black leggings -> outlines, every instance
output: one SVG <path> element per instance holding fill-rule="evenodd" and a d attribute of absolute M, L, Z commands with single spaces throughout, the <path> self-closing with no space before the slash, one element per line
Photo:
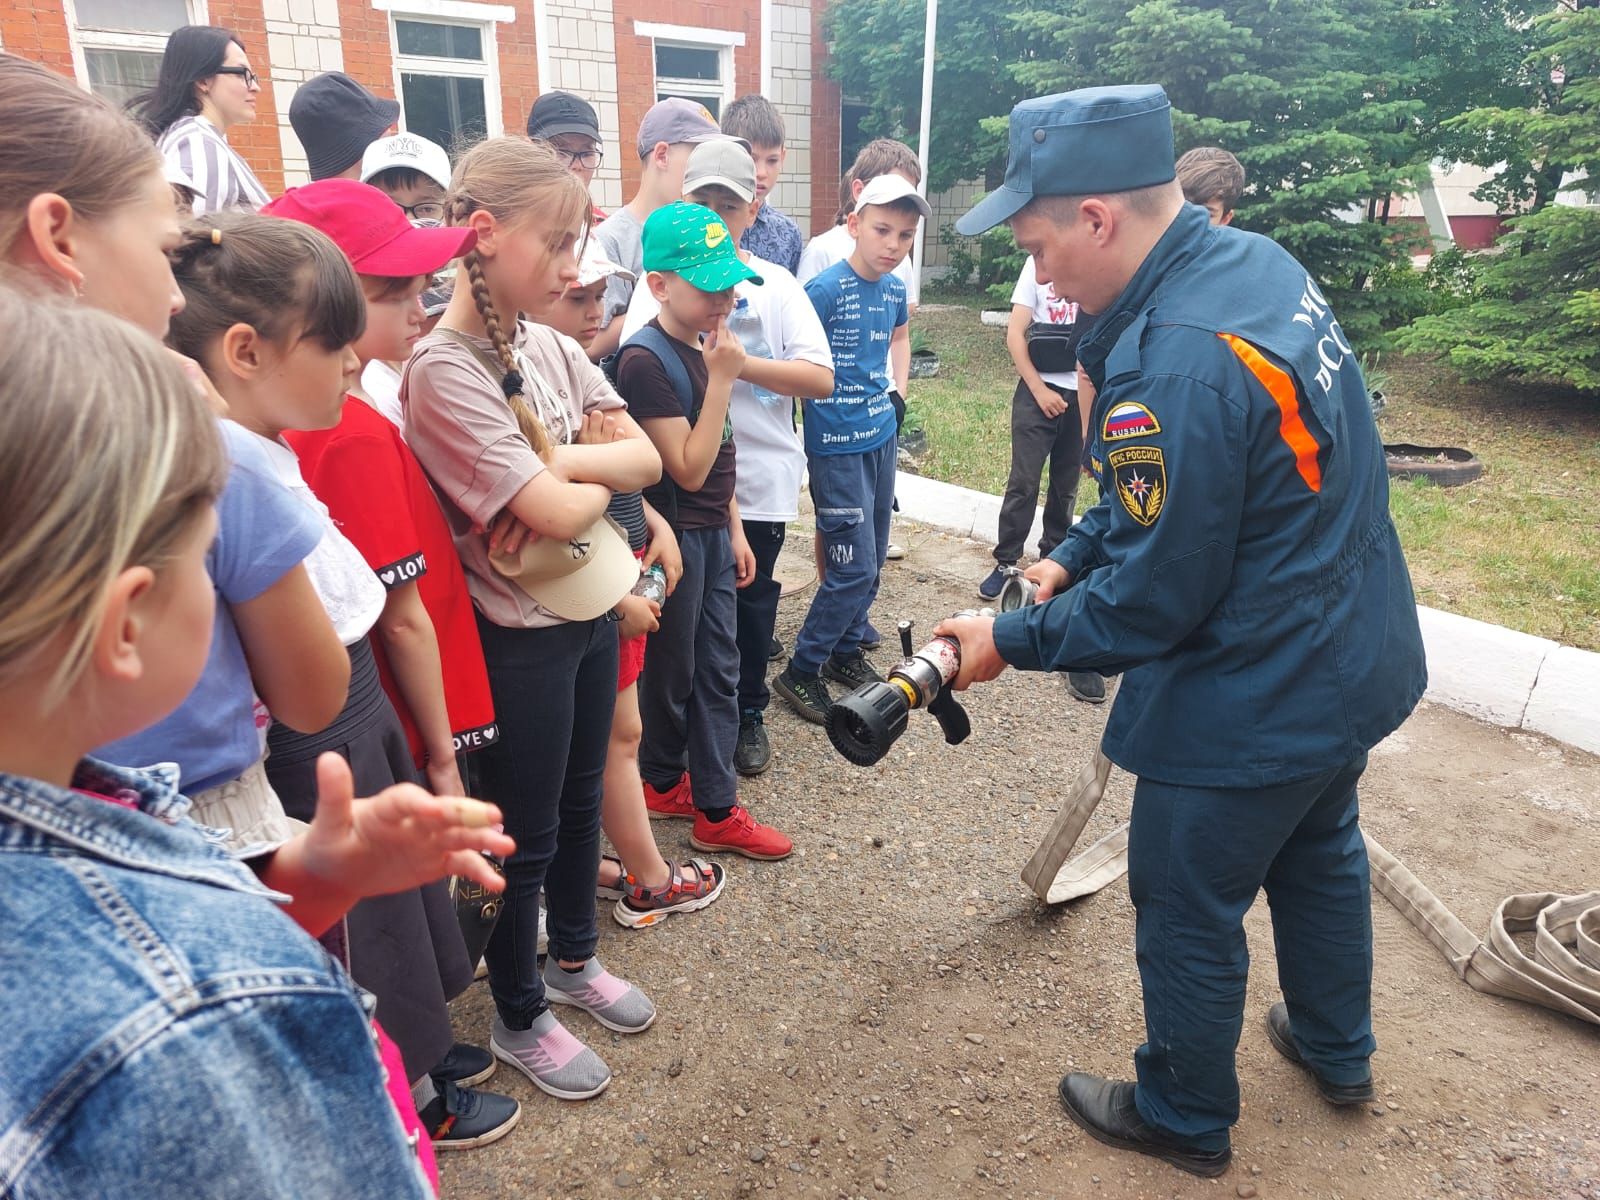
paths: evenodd
<path fill-rule="evenodd" d="M 532 629 L 504 628 L 479 616 L 478 620 L 499 730 L 499 740 L 473 755 L 482 798 L 501 807 L 507 832 L 518 845 L 506 863 L 505 908 L 485 951 L 491 989 L 501 1021 L 513 1029 L 526 1029 L 547 1006 L 537 962 L 537 921 L 541 888 L 546 892 L 551 957 L 579 962 L 593 956 L 597 940 L 596 903 L 602 789 L 618 675 L 618 626 L 603 619 Z"/>

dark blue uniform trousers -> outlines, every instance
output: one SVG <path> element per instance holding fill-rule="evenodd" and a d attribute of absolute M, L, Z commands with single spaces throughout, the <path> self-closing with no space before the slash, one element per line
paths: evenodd
<path fill-rule="evenodd" d="M 1281 986 L 1299 1051 L 1315 1072 L 1333 1083 L 1352 1084 L 1367 1078 L 1374 1043 L 1370 1008 L 1372 949 L 1368 861 L 1358 822 L 1357 783 L 1367 763 L 1365 754 L 1345 766 L 1293 784 L 1250 790 L 1187 787 L 1139 780 L 1135 792 L 1129 842 L 1129 888 L 1137 913 L 1136 948 L 1144 995 L 1147 1041 L 1135 1054 L 1138 1110 L 1145 1121 L 1209 1149 L 1223 1149 L 1240 1111 L 1234 1059 L 1244 1016 L 1248 954 L 1242 919 L 1263 886 L 1269 899 Z"/>

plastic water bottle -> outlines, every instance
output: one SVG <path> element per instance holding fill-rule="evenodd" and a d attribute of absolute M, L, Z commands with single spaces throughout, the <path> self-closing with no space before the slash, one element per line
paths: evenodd
<path fill-rule="evenodd" d="M 641 573 L 639 581 L 631 590 L 631 594 L 644 598 L 658 605 L 663 604 L 666 598 L 666 580 L 664 570 L 657 562 Z"/>
<path fill-rule="evenodd" d="M 748 356 L 771 360 L 775 356 L 766 336 L 759 317 L 745 297 L 739 296 L 733 313 L 728 317 L 728 326 L 740 340 Z M 754 384 L 749 384 L 755 396 L 763 404 L 775 407 L 789 403 L 787 398 Z"/>

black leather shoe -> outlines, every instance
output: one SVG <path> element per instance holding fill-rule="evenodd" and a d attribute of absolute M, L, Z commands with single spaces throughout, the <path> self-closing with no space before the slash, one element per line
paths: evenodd
<path fill-rule="evenodd" d="M 1375 1098 L 1375 1089 L 1370 1075 L 1363 1082 L 1352 1085 L 1334 1084 L 1324 1079 L 1304 1061 L 1292 1037 L 1286 1003 L 1281 1001 L 1274 1004 L 1269 1010 L 1266 1021 L 1267 1032 L 1272 1045 L 1288 1060 L 1306 1070 L 1311 1076 L 1319 1093 L 1328 1103 L 1338 1106 L 1357 1106 L 1371 1103 Z"/>
<path fill-rule="evenodd" d="M 1231 1161 L 1231 1148 L 1214 1151 L 1200 1150 L 1146 1123 L 1136 1108 L 1134 1082 L 1109 1080 L 1087 1073 L 1070 1073 L 1062 1079 L 1059 1089 L 1061 1101 L 1069 1117 L 1092 1137 L 1107 1145 L 1152 1156 L 1197 1176 L 1213 1178 L 1226 1171 Z"/>

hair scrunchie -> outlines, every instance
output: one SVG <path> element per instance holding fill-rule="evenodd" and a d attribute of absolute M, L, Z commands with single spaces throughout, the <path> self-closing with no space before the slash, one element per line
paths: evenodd
<path fill-rule="evenodd" d="M 507 371 L 501 380 L 503 392 L 507 401 L 524 391 L 524 384 L 520 373 L 513 371 Z"/>

